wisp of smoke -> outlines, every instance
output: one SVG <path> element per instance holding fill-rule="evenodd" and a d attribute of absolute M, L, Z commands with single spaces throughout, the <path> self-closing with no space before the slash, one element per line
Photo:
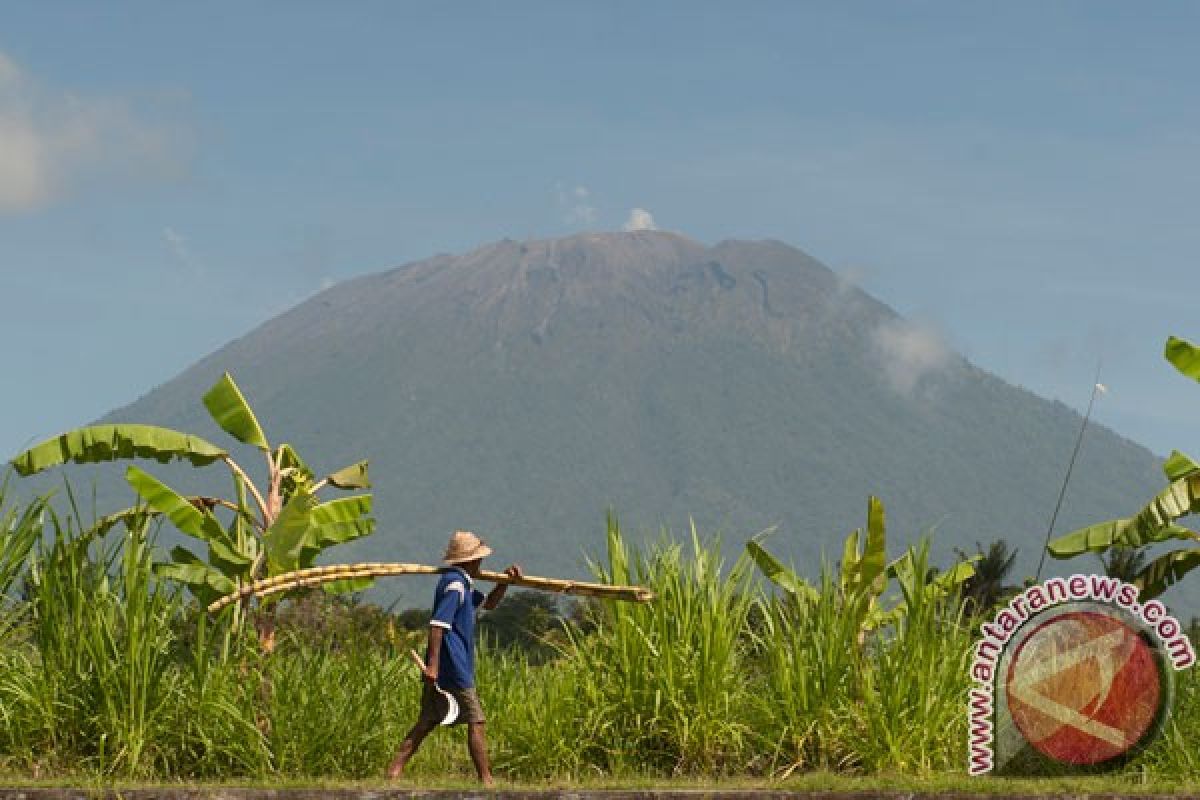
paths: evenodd
<path fill-rule="evenodd" d="M 885 374 L 895 390 L 904 395 L 910 395 L 921 381 L 927 376 L 945 369 L 953 362 L 953 352 L 940 334 L 932 325 L 898 319 L 885 322 L 875 329 L 873 336 L 874 343 L 882 359 Z"/>
<path fill-rule="evenodd" d="M 596 208 L 591 204 L 590 191 L 586 186 L 578 185 L 569 190 L 561 184 L 556 186 L 558 203 L 564 214 L 563 219 L 567 224 L 588 226 L 595 222 L 597 214 Z"/>
<path fill-rule="evenodd" d="M 658 230 L 653 215 L 647 210 L 640 208 L 633 208 L 628 219 L 623 227 L 625 231 L 633 231 Z"/>

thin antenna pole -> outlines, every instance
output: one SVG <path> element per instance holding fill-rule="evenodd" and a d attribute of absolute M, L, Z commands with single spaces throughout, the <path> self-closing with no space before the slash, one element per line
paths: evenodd
<path fill-rule="evenodd" d="M 1069 482 L 1090 418 L 1096 398 L 1103 388 L 1100 382 L 1101 362 L 1098 361 L 1092 390 L 1087 409 L 1082 422 L 1067 469 L 1049 525 L 1043 546 L 1034 583 L 1039 582 L 1049 544 L 1065 495 Z"/>

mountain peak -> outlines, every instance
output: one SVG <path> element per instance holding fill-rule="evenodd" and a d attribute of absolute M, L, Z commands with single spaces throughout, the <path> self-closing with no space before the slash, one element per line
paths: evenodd
<path fill-rule="evenodd" d="M 481 247 L 462 256 L 461 260 L 468 264 L 514 261 L 520 265 L 545 266 L 564 269 L 569 273 L 593 270 L 629 270 L 642 271 L 673 267 L 700 258 L 706 250 L 704 245 L 680 234 L 663 231 L 631 231 L 627 232 L 584 232 L 558 238 L 517 241 L 506 239 Z"/>

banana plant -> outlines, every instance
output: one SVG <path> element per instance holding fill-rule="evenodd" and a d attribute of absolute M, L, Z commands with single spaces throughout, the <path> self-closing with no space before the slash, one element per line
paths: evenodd
<path fill-rule="evenodd" d="M 884 503 L 872 495 L 868 501 L 868 517 L 865 542 L 861 542 L 863 529 L 854 530 L 845 540 L 837 583 L 843 612 L 852 616 L 862 638 L 867 632 L 899 621 L 918 598 L 928 601 L 946 598 L 974 574 L 973 558 L 959 562 L 944 572 L 927 575 L 915 565 L 927 563 L 928 541 L 907 549 L 905 553 L 890 563 L 887 559 Z M 747 542 L 747 551 L 764 575 L 793 599 L 802 610 L 808 608 L 820 598 L 820 591 L 798 575 L 765 549 L 760 542 L 761 535 Z M 900 590 L 900 597 L 891 608 L 885 609 L 879 604 L 890 582 L 894 580 Z"/>
<path fill-rule="evenodd" d="M 1133 582 L 1139 588 L 1142 599 L 1150 599 L 1159 595 L 1200 564 L 1200 533 L 1177 523 L 1179 519 L 1200 512 L 1200 464 L 1180 451 L 1173 451 L 1162 467 L 1169 485 L 1133 516 L 1099 523 L 1076 530 L 1050 542 L 1047 551 L 1055 558 L 1064 559 L 1087 553 L 1103 553 L 1113 548 L 1138 549 L 1153 544 L 1171 541 L 1185 542 L 1189 545 L 1175 549 L 1153 560 L 1138 573 Z M 1183 375 L 1200 382 L 1200 348 L 1186 340 L 1170 336 L 1165 347 L 1164 357 Z"/>
<path fill-rule="evenodd" d="M 147 514 L 164 516 L 174 527 L 206 548 L 205 558 L 185 546 L 174 547 L 169 560 L 155 565 L 156 574 L 183 583 L 205 605 L 249 582 L 314 565 L 316 557 L 327 548 L 372 533 L 371 494 L 359 494 L 323 502 L 318 499 L 318 492 L 326 488 L 352 491 L 370 488 L 367 461 L 361 461 L 319 478 L 288 443 L 272 447 L 248 402 L 228 372 L 203 396 L 204 405 L 217 424 L 234 439 L 258 449 L 266 462 L 266 482 L 259 487 L 227 450 L 194 435 L 156 426 L 129 424 L 87 426 L 47 440 L 14 457 L 11 464 L 20 475 L 30 475 L 67 463 L 88 464 L 135 458 L 153 459 L 163 464 L 176 459 L 201 468 L 221 461 L 232 474 L 236 495 L 233 499 L 182 495 L 136 465 L 128 465 L 124 477 L 142 503 L 137 507 L 103 518 L 109 526 Z M 364 589 L 370 580 L 342 582 L 325 587 L 330 591 L 340 592 Z"/>

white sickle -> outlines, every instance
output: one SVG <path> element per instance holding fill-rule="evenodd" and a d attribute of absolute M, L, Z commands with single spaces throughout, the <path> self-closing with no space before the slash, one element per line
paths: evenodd
<path fill-rule="evenodd" d="M 459 712 L 459 707 L 455 697 L 443 689 L 434 681 L 434 689 L 447 701 L 447 711 L 445 716 L 439 724 L 444 726 L 452 724 L 458 716 Z M 426 668 L 426 664 L 418 653 L 414 650 L 410 648 L 410 655 L 424 675 Z"/>

